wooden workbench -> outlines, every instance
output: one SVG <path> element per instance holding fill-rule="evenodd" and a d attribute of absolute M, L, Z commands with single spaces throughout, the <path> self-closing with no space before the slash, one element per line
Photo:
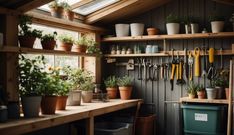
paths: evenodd
<path fill-rule="evenodd" d="M 142 100 L 138 99 L 130 100 L 126 100 L 114 99 L 104 103 L 100 102 L 86 103 L 82 103 L 82 105 L 80 106 L 67 106 L 67 110 L 63 111 L 56 111 L 56 115 L 42 115 L 38 118 L 29 118 L 31 119 L 22 118 L 18 120 L 9 120 L 8 122 L 4 123 L 0 123 L 0 131 L 1 135 L 10 135 L 21 134 L 30 132 L 46 128 L 71 122 L 83 119 L 87 119 L 86 129 L 88 133 L 86 134 L 91 135 L 95 134 L 94 133 L 94 117 L 100 115 L 112 112 L 119 110 L 136 106 Z"/>

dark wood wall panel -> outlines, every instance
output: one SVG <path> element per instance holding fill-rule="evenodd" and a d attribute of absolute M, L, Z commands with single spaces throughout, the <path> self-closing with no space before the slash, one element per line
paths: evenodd
<path fill-rule="evenodd" d="M 135 67 L 135 70 L 127 72 L 125 66 L 115 66 L 115 64 L 108 64 L 103 60 L 104 67 L 103 65 L 103 79 L 110 75 L 122 76 L 128 74 L 134 78 L 134 85 L 133 98 L 143 98 L 146 104 L 154 104 L 156 108 L 155 112 L 157 116 L 156 129 L 156 135 L 179 135 L 183 132 L 180 129 L 180 107 L 178 103 L 171 101 L 179 101 L 179 97 L 186 96 L 186 85 L 179 86 L 174 83 L 174 89 L 172 92 L 170 89 L 170 85 L 169 81 L 165 81 L 161 79 L 152 83 L 151 81 L 145 82 L 137 79 L 137 67 Z M 166 34 L 165 20 L 166 16 L 171 13 L 175 14 L 181 17 L 189 16 L 200 17 L 199 21 L 200 31 L 205 27 L 210 32 L 210 24 L 207 17 L 215 11 L 216 11 L 221 15 L 225 16 L 226 20 L 226 24 L 225 31 L 230 31 L 232 30 L 230 22 L 228 22 L 228 19 L 234 11 L 234 7 L 227 5 L 219 4 L 210 0 L 172 0 L 171 2 L 165 5 L 138 16 L 132 17 L 126 20 L 122 20 L 116 23 L 122 22 L 131 23 L 136 22 L 140 22 L 145 24 L 145 28 L 150 27 L 155 27 L 160 29 L 162 34 Z M 185 48 L 192 50 L 196 47 L 200 47 L 204 46 L 209 47 L 213 47 L 216 49 L 220 49 L 221 46 L 225 49 L 231 49 L 231 44 L 234 43 L 234 38 L 230 38 L 226 39 L 200 39 L 178 40 L 167 40 L 168 49 L 182 50 Z M 114 45 L 125 46 L 130 46 L 139 45 L 156 44 L 163 48 L 163 41 L 143 41 L 139 42 L 110 43 L 106 43 L 103 46 L 104 51 L 110 52 L 108 46 Z M 150 59 L 155 63 L 161 63 L 161 58 L 165 62 L 172 60 L 170 57 L 154 57 Z M 206 85 L 209 81 L 201 77 L 199 78 L 194 78 L 194 81 L 203 84 L 205 80 Z M 225 67 L 228 68 L 230 56 L 224 56 Z M 216 56 L 215 59 L 216 60 L 215 66 L 219 68 L 220 56 Z M 118 58 L 116 62 L 127 62 L 129 58 Z M 181 25 L 181 32 L 183 32 L 183 25 Z M 113 26 L 114 24 L 109 25 Z M 203 58 L 200 59 L 203 61 Z"/>

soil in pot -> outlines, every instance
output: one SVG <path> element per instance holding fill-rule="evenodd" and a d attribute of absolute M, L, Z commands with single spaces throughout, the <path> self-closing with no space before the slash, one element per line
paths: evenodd
<path fill-rule="evenodd" d="M 66 110 L 66 104 L 68 97 L 69 96 L 58 96 L 56 107 L 56 110 Z"/>
<path fill-rule="evenodd" d="M 56 43 L 56 41 L 54 40 L 51 40 L 47 41 L 43 41 L 41 42 L 42 46 L 43 49 L 48 50 L 54 50 Z"/>
<path fill-rule="evenodd" d="M 56 7 L 58 8 L 53 8 L 49 9 L 51 10 L 51 16 L 58 18 L 63 18 L 63 16 L 64 8 L 62 7 Z"/>
<path fill-rule="evenodd" d="M 120 98 L 123 100 L 127 100 L 131 98 L 132 88 L 133 87 L 119 87 L 120 94 Z"/>
<path fill-rule="evenodd" d="M 217 89 L 213 88 L 206 88 L 207 98 L 208 99 L 215 99 L 217 95 Z"/>
<path fill-rule="evenodd" d="M 180 24 L 178 23 L 167 23 L 166 26 L 167 30 L 167 34 L 170 35 L 175 34 L 179 34 L 180 26 Z"/>
<path fill-rule="evenodd" d="M 71 51 L 73 44 L 71 43 L 64 43 L 61 42 L 60 46 L 59 44 L 59 50 L 66 51 Z"/>
<path fill-rule="evenodd" d="M 34 43 L 36 39 L 36 37 L 26 36 L 19 36 L 19 42 L 21 47 L 32 48 L 33 48 Z"/>
<path fill-rule="evenodd" d="M 82 91 L 81 94 L 82 99 L 83 103 L 91 103 L 93 98 L 93 92 L 91 91 Z"/>
<path fill-rule="evenodd" d="M 37 117 L 39 116 L 40 107 L 42 98 L 41 96 L 24 96 L 22 97 L 21 98 L 22 108 L 24 115 L 24 117 L 28 118 Z"/>
<path fill-rule="evenodd" d="M 197 91 L 198 99 L 205 99 L 205 91 L 203 90 L 201 91 Z"/>
<path fill-rule="evenodd" d="M 68 96 L 67 105 L 75 106 L 79 106 L 81 103 L 81 91 L 79 90 L 73 90 L 71 91 L 70 91 Z"/>
<path fill-rule="evenodd" d="M 226 99 L 229 99 L 229 88 L 225 88 L 225 93 Z"/>
<path fill-rule="evenodd" d="M 74 45 L 73 49 L 75 53 L 76 52 L 81 53 L 85 53 L 87 48 L 87 46 L 83 45 Z"/>
<path fill-rule="evenodd" d="M 108 96 L 110 99 L 116 99 L 117 97 L 117 91 L 118 93 L 117 88 L 106 88 Z"/>
<path fill-rule="evenodd" d="M 73 21 L 74 19 L 74 15 L 75 13 L 74 12 L 69 10 L 65 10 L 64 15 L 67 20 Z"/>
<path fill-rule="evenodd" d="M 211 27 L 212 33 L 218 33 L 223 31 L 224 25 L 224 21 L 212 21 L 211 23 Z"/>
<path fill-rule="evenodd" d="M 159 29 L 155 28 L 147 28 L 147 31 L 148 35 L 158 35 L 159 33 Z"/>
<path fill-rule="evenodd" d="M 56 96 L 44 96 L 42 97 L 41 106 L 41 110 L 42 114 L 55 114 L 56 106 L 58 97 Z"/>

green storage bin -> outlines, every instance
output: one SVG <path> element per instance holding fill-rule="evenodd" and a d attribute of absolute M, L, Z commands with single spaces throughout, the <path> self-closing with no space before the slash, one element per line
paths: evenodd
<path fill-rule="evenodd" d="M 227 106 L 223 105 L 195 105 L 186 104 L 182 105 L 183 112 L 184 128 L 184 134 L 187 135 L 224 135 L 226 132 L 227 110 Z"/>

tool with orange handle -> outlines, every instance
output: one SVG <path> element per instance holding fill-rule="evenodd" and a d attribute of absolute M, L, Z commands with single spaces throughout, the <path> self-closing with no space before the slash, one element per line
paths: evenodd
<path fill-rule="evenodd" d="M 194 50 L 194 56 L 195 62 L 194 71 L 194 75 L 195 77 L 199 77 L 200 75 L 200 48 L 196 47 Z"/>
<path fill-rule="evenodd" d="M 171 72 L 170 81 L 171 89 L 173 92 L 174 86 L 174 78 L 176 67 L 176 60 L 174 58 L 174 49 L 172 49 L 172 55 L 171 68 Z"/>
<path fill-rule="evenodd" d="M 216 73 L 216 70 L 214 66 L 214 52 L 215 52 L 214 48 L 210 48 L 209 51 L 209 60 L 210 66 L 208 70 L 207 78 L 210 80 L 211 80 L 215 77 Z"/>

